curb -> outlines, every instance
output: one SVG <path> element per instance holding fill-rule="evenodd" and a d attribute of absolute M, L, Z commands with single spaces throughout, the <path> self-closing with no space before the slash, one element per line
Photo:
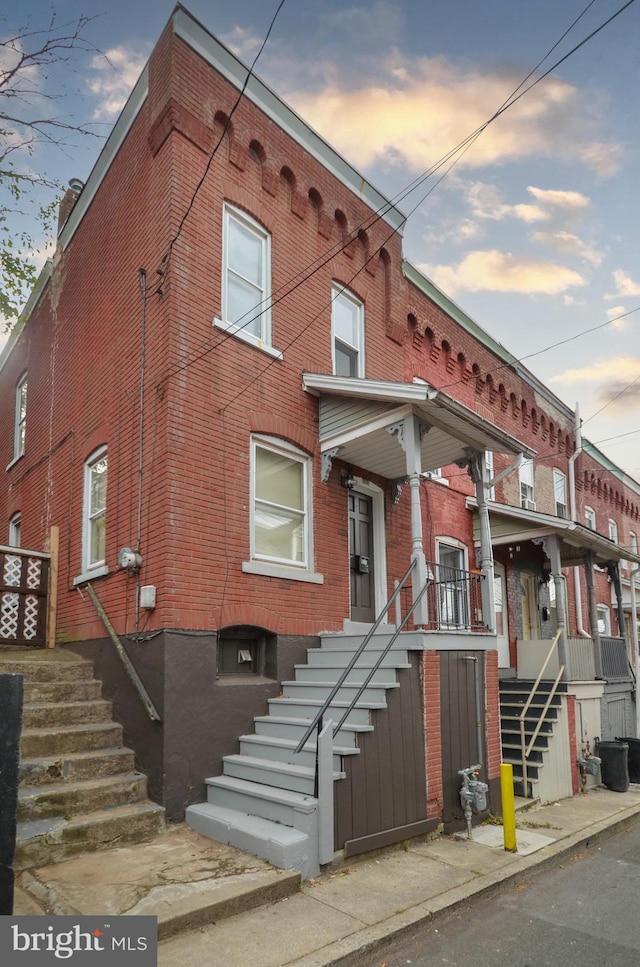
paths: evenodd
<path fill-rule="evenodd" d="M 506 888 L 519 885 L 563 859 L 576 854 L 595 843 L 640 822 L 640 804 L 625 808 L 615 819 L 602 820 L 560 839 L 537 853 L 522 857 L 515 868 L 500 870 L 446 892 L 394 917 L 382 924 L 374 925 L 333 943 L 322 949 L 290 962 L 285 967 L 371 967 L 373 958 L 392 953 L 394 944 L 399 940 L 409 939 L 427 924 L 435 926 L 480 897 L 489 897 Z"/>

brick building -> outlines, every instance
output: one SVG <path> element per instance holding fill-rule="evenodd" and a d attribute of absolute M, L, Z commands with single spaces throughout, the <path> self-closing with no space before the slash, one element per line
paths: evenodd
<path fill-rule="evenodd" d="M 10 546 L 46 550 L 52 525 L 60 531 L 57 644 L 91 658 L 156 800 L 207 833 L 246 843 L 309 874 L 337 848 L 357 851 L 444 825 L 461 825 L 458 770 L 480 761 L 495 809 L 501 751 L 498 679 L 535 678 L 543 650 L 559 630 L 559 660 L 566 665 L 560 699 L 561 777 L 551 796 L 577 788 L 574 746 L 607 730 L 586 728 L 583 713 L 622 699 L 625 730 L 633 718 L 626 644 L 613 619 L 626 599 L 616 563 L 640 561 L 630 535 L 637 530 L 639 486 L 578 440 L 573 413 L 401 257 L 402 214 L 254 76 L 238 101 L 248 70 L 178 5 L 85 185 L 73 183 L 63 203 L 57 249 L 27 307 L 26 320 L 0 357 L 0 406 L 5 474 L 0 510 Z M 373 627 L 369 648 L 324 711 L 324 725 L 345 716 L 315 783 L 316 738 L 294 751 L 355 649 Z M 112 645 L 118 637 L 159 712 L 160 722 L 150 720 Z M 18 640 L 13 591 L 3 598 L 4 641 Z M 254 816 L 270 829 L 271 846 L 259 845 Z M 620 676 L 603 669 L 611 654 Z"/>

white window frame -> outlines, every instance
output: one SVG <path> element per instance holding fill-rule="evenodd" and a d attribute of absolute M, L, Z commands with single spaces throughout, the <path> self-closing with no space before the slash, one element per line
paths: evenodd
<path fill-rule="evenodd" d="M 441 563 L 440 556 L 442 548 L 458 551 L 461 555 L 462 567 L 457 569 L 468 574 L 469 570 L 469 557 L 467 545 L 452 537 L 445 536 L 436 538 L 436 562 L 438 566 L 438 574 L 436 578 L 438 582 L 438 605 L 440 626 L 444 628 L 459 628 L 468 627 L 470 622 L 470 603 L 468 589 L 468 580 L 460 585 L 454 582 L 448 583 L 442 580 L 444 576 L 440 569 L 448 566 Z M 462 616 L 463 621 L 448 621 L 446 617 L 450 617 L 452 612 Z"/>
<path fill-rule="evenodd" d="M 495 475 L 494 468 L 494 454 L 492 450 L 484 450 L 484 465 L 486 469 L 487 477 L 487 481 L 491 481 Z M 487 499 L 495 501 L 495 486 L 487 487 Z"/>
<path fill-rule="evenodd" d="M 519 469 L 520 505 L 523 509 L 535 509 L 535 488 L 534 467 L 532 459 L 524 460 Z M 534 506 L 527 507 L 527 503 Z"/>
<path fill-rule="evenodd" d="M 225 202 L 223 214 L 222 292 L 221 319 L 214 319 L 214 325 L 230 333 L 248 343 L 278 358 L 282 358 L 282 353 L 272 347 L 271 248 L 271 235 L 263 226 L 246 213 Z M 262 250 L 262 288 L 257 287 L 255 318 L 252 312 L 240 325 L 228 319 L 227 301 L 229 286 L 228 278 L 230 273 L 242 278 L 241 274 L 229 265 L 228 245 L 230 226 L 232 222 L 241 226 L 261 241 Z M 250 332 L 246 325 L 255 319 L 259 319 L 259 334 Z M 248 284 L 255 288 L 255 283 L 248 279 Z"/>
<path fill-rule="evenodd" d="M 10 547 L 21 547 L 21 513 L 16 511 L 9 520 L 9 527 L 8 542 Z"/>
<path fill-rule="evenodd" d="M 246 572 L 277 576 L 316 583 L 323 583 L 323 576 L 313 572 L 313 534 L 311 468 L 311 457 L 286 441 L 273 437 L 260 435 L 251 437 L 250 521 L 250 562 L 243 562 L 242 569 Z M 302 465 L 303 471 L 303 483 L 304 491 L 302 561 L 297 561 L 272 557 L 257 553 L 255 546 L 256 469 L 258 449 L 266 450 L 283 456 Z"/>
<path fill-rule="evenodd" d="M 609 606 L 602 604 L 597 604 L 596 607 L 598 632 L 606 637 L 611 636 L 611 616 Z"/>
<path fill-rule="evenodd" d="M 24 454 L 26 446 L 26 424 L 27 402 L 27 373 L 24 373 L 18 382 L 16 387 L 14 425 L 14 452 L 13 459 L 16 460 Z"/>
<path fill-rule="evenodd" d="M 331 333 L 332 373 L 336 376 L 336 355 L 335 308 L 336 304 L 343 301 L 356 308 L 356 338 L 353 344 L 338 340 L 356 353 L 356 378 L 364 378 L 365 374 L 365 322 L 364 303 L 352 292 L 338 283 L 334 283 L 332 287 L 332 310 Z"/>
<path fill-rule="evenodd" d="M 616 521 L 612 519 L 608 519 L 608 534 L 609 538 L 613 543 L 618 544 L 618 527 Z"/>
<path fill-rule="evenodd" d="M 596 514 L 595 510 L 591 507 L 587 505 L 584 509 L 585 522 L 585 526 L 591 530 L 596 531 Z"/>
<path fill-rule="evenodd" d="M 83 574 L 80 579 L 87 575 L 87 579 L 97 573 L 106 573 L 107 569 L 106 560 L 106 529 L 105 533 L 105 554 L 103 558 L 92 560 L 91 542 L 93 522 L 104 517 L 106 522 L 107 506 L 107 500 L 106 496 L 104 507 L 100 508 L 91 508 L 91 485 L 92 473 L 97 464 L 107 458 L 107 494 L 108 492 L 108 450 L 107 446 L 102 446 L 91 454 L 84 464 L 83 532 L 82 555 L 82 566 Z"/>
<path fill-rule="evenodd" d="M 554 498 L 555 516 L 562 518 L 567 519 L 568 515 L 567 494 L 567 479 L 565 474 L 557 468 L 553 468 L 553 484 Z M 560 485 L 561 485 L 563 500 L 559 500 L 559 493 Z"/>

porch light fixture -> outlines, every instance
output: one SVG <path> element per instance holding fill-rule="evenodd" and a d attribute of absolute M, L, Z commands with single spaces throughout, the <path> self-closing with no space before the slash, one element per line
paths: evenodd
<path fill-rule="evenodd" d="M 356 484 L 356 479 L 352 472 L 351 468 L 347 468 L 347 469 L 343 471 L 340 482 L 342 487 L 349 490 L 353 490 Z"/>

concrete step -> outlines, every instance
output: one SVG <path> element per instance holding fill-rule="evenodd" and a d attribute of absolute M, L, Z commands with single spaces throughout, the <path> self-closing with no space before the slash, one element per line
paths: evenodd
<path fill-rule="evenodd" d="M 31 658 L 5 658 L 0 655 L 0 670 L 4 673 L 22 674 L 27 682 L 52 682 L 75 681 L 93 679 L 93 666 L 91 662 L 75 657 L 66 659 L 69 653 L 61 653 L 59 659 L 41 659 L 34 654 Z M 65 655 L 65 660 L 61 657 Z"/>
<path fill-rule="evenodd" d="M 267 716 L 259 716 L 254 719 L 254 724 L 257 734 L 279 737 L 299 741 L 311 723 L 313 716 L 301 717 L 278 716 L 274 713 Z M 334 735 L 334 744 L 336 740 L 340 745 L 356 747 L 357 733 L 362 732 L 373 731 L 373 726 L 370 724 L 346 722 L 342 727 L 339 732 Z M 309 737 L 309 745 L 315 744 L 315 738 L 313 734 Z"/>
<path fill-rule="evenodd" d="M 282 681 L 282 690 L 284 698 L 300 699 L 317 699 L 322 703 L 335 686 L 335 682 L 309 682 L 297 681 Z M 384 705 L 386 701 L 386 690 L 400 687 L 396 681 L 389 681 L 383 684 L 369 684 L 365 689 L 360 697 L 359 702 L 372 702 Z M 356 696 L 362 686 L 358 684 L 349 684 L 345 682 L 336 694 L 335 700 L 350 703 Z"/>
<path fill-rule="evenodd" d="M 312 666 L 323 665 L 336 666 L 344 668 L 350 663 L 353 658 L 355 651 L 336 647 L 324 648 L 318 649 L 307 649 L 307 663 Z M 380 661 L 380 667 L 387 668 L 405 667 L 408 663 L 408 653 L 406 649 L 393 649 Z M 378 651 L 367 649 L 358 660 L 355 667 L 372 667 L 377 661 L 380 656 Z"/>
<path fill-rule="evenodd" d="M 185 820 L 197 833 L 261 857 L 280 869 L 298 869 L 303 879 L 315 874 L 310 865 L 310 849 L 309 836 L 297 829 L 231 809 L 207 803 L 202 803 L 187 807 Z"/>
<path fill-rule="evenodd" d="M 87 701 L 101 698 L 101 684 L 98 680 L 88 679 L 79 681 L 47 682 L 31 682 L 25 681 L 24 688 L 24 704 L 63 702 L 68 701 Z M 0 665 L 0 671 L 2 671 L 2 665 Z"/>
<path fill-rule="evenodd" d="M 124 805 L 72 817 L 67 820 L 61 817 L 25 821 L 18 823 L 16 852 L 14 867 L 19 870 L 56 863 L 82 852 L 99 850 L 129 843 L 146 841 L 164 830 L 164 809 L 148 800 L 128 805 Z"/>
<path fill-rule="evenodd" d="M 224 775 L 206 779 L 207 791 L 207 802 L 222 807 L 237 810 L 248 815 L 256 816 L 299 829 L 303 824 L 300 820 L 316 813 L 318 804 L 316 797 Z"/>
<path fill-rule="evenodd" d="M 73 781 L 135 772 L 135 756 L 131 750 L 122 747 L 102 750 L 70 753 L 60 757 L 45 757 L 28 760 L 21 760 L 19 768 L 19 780 L 21 785 L 41 785 L 63 781 Z"/>
<path fill-rule="evenodd" d="M 54 732 L 47 728 L 23 730 L 20 743 L 20 754 L 23 759 L 51 756 L 61 756 L 69 752 L 102 749 L 122 745 L 122 727 L 118 724 L 111 722 L 82 724 L 59 727 Z"/>
<path fill-rule="evenodd" d="M 145 800 L 147 796 L 147 778 L 138 772 L 125 775 L 38 786 L 27 785 L 19 788 L 18 795 L 18 821 L 31 820 L 60 816 L 69 817 Z"/>
<path fill-rule="evenodd" d="M 297 740 L 258 734 L 240 736 L 240 755 L 245 755 L 312 767 L 315 769 L 316 747 L 315 739 L 311 738 L 303 750 L 299 753 L 295 753 Z M 333 765 L 335 771 L 342 771 L 342 757 L 360 753 L 355 746 L 334 745 L 333 752 Z"/>
<path fill-rule="evenodd" d="M 111 703 L 101 699 L 88 701 L 79 701 L 60 703 L 47 703 L 25 704 L 23 708 L 23 729 L 31 729 L 46 728 L 52 731 L 59 726 L 66 726 L 75 724 L 98 723 L 111 721 L 112 709 Z"/>
<path fill-rule="evenodd" d="M 245 755 L 228 755 L 223 757 L 224 775 L 313 796 L 315 785 L 315 767 L 288 763 Z M 334 781 L 345 777 L 343 771 L 334 771 Z"/>
<path fill-rule="evenodd" d="M 344 670 L 345 666 L 335 665 L 294 665 L 296 681 L 303 682 L 337 682 Z M 386 666 L 377 669 L 374 673 L 370 685 L 380 684 L 386 685 L 389 681 L 395 681 L 395 669 L 409 669 L 411 664 L 401 665 L 394 663 L 394 667 Z M 366 664 L 361 662 L 350 672 L 346 684 L 362 683 L 370 673 L 373 663 L 369 660 Z"/>
<path fill-rule="evenodd" d="M 316 699 L 295 699 L 283 697 L 268 700 L 269 713 L 278 716 L 300 718 L 308 716 L 311 720 L 322 707 L 323 701 Z M 373 710 L 386 708 L 386 702 L 370 702 L 360 699 L 350 711 L 347 721 L 352 724 L 370 724 L 370 712 Z M 340 720 L 345 711 L 349 708 L 349 703 L 334 699 L 326 711 L 325 720 L 331 719 L 336 723 Z"/>

